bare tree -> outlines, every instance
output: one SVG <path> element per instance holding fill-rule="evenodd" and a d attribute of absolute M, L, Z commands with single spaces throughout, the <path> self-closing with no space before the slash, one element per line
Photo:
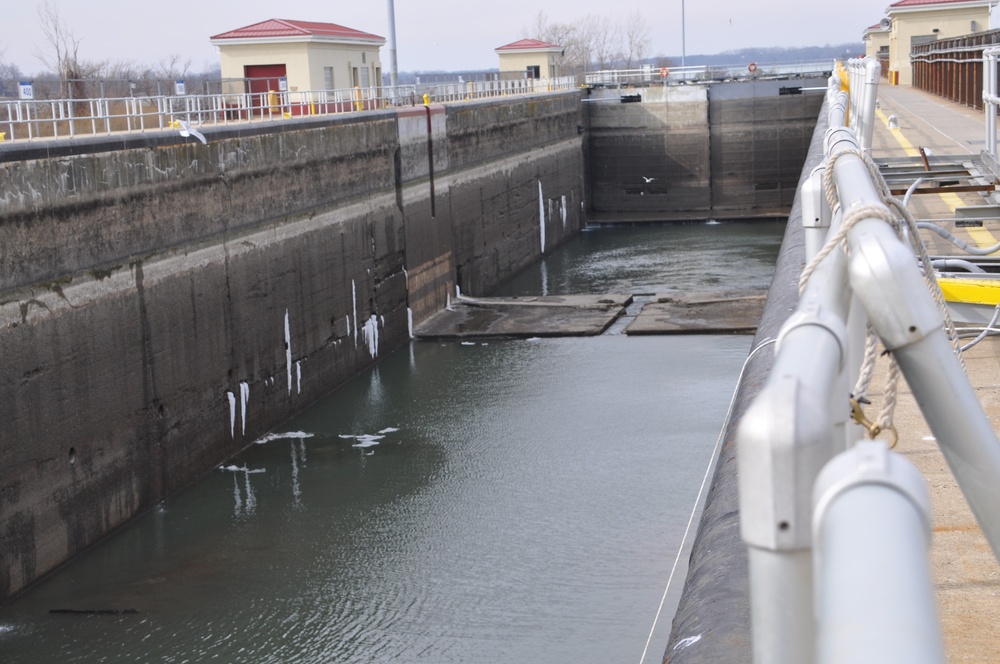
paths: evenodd
<path fill-rule="evenodd" d="M 639 10 L 635 10 L 626 20 L 622 29 L 623 43 L 623 53 L 624 69 L 631 69 L 639 66 L 641 62 L 646 56 L 650 42 L 650 34 L 648 24 Z"/>
<path fill-rule="evenodd" d="M 156 66 L 157 74 L 166 79 L 173 79 L 182 78 L 188 75 L 192 63 L 190 58 L 184 59 L 180 55 L 175 53 L 161 60 Z"/>
<path fill-rule="evenodd" d="M 608 18 L 594 18 L 587 16 L 594 21 L 595 29 L 590 38 L 593 50 L 593 61 L 598 70 L 602 70 L 612 68 L 621 51 L 620 45 L 622 32 L 618 22 Z"/>
<path fill-rule="evenodd" d="M 57 9 L 50 0 L 43 0 L 38 6 L 39 21 L 45 40 L 47 50 L 37 49 L 35 55 L 48 69 L 60 79 L 63 96 L 78 98 L 86 96 L 82 80 L 94 75 L 100 71 L 102 64 L 82 61 L 79 57 L 79 48 L 81 40 L 64 24 Z"/>

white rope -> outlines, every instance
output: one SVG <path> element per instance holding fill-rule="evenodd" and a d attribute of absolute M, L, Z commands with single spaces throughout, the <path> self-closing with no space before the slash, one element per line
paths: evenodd
<path fill-rule="evenodd" d="M 868 154 L 861 150 L 849 149 L 834 155 L 825 166 L 823 180 L 825 197 L 831 210 L 838 210 L 839 202 L 833 168 L 837 159 L 848 154 L 856 156 L 864 163 L 870 178 L 881 199 L 881 204 L 856 205 L 846 211 L 840 226 L 803 270 L 799 284 L 801 294 L 818 265 L 838 246 L 847 256 L 850 249 L 845 239 L 853 226 L 864 219 L 880 219 L 889 224 L 901 240 L 908 241 L 921 261 L 925 283 L 943 316 L 945 329 L 960 364 L 965 369 L 960 342 L 936 278 L 925 246 L 920 237 L 916 222 L 905 203 L 892 196 L 889 188 L 877 166 Z M 865 355 L 852 397 L 859 401 L 864 401 L 871 383 L 877 354 L 877 336 L 869 323 L 866 332 Z M 889 354 L 889 366 L 883 406 L 875 422 L 880 430 L 891 429 L 898 393 L 899 369 L 894 356 Z"/>
<path fill-rule="evenodd" d="M 667 596 L 676 572 L 702 498 L 721 443 L 728 427 L 743 376 L 750 361 L 759 350 L 776 342 L 776 339 L 766 339 L 756 346 L 749 354 L 742 367 L 721 429 L 704 475 L 683 536 L 673 563 L 671 570 L 640 659 L 639 664 L 644 662 Z"/>

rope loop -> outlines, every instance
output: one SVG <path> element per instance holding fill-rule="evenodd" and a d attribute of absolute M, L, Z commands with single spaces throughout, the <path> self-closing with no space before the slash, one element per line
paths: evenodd
<path fill-rule="evenodd" d="M 864 151 L 852 148 L 839 152 L 828 159 L 823 172 L 823 190 L 828 205 L 832 212 L 843 211 L 840 227 L 828 239 L 820 250 L 804 268 L 799 281 L 800 296 L 816 269 L 834 250 L 839 249 L 849 256 L 847 237 L 851 229 L 862 220 L 879 219 L 889 224 L 900 239 L 910 245 L 921 262 L 925 284 L 943 315 L 944 327 L 961 366 L 966 369 L 957 332 L 949 314 L 925 246 L 920 238 L 915 219 L 902 201 L 892 196 L 891 191 L 873 159 Z M 851 401 L 855 421 L 864 426 L 872 438 L 884 431 L 893 433 L 893 446 L 896 439 L 893 417 L 897 399 L 900 371 L 893 355 L 889 352 L 889 363 L 885 395 L 882 408 L 875 422 L 866 420 L 858 402 L 867 402 L 865 398 L 871 382 L 877 355 L 878 339 L 870 323 L 866 329 L 865 355 Z M 842 210 L 834 174 L 834 166 L 837 160 L 846 155 L 852 155 L 862 160 L 880 199 L 878 203 L 856 203 L 846 210 Z"/>

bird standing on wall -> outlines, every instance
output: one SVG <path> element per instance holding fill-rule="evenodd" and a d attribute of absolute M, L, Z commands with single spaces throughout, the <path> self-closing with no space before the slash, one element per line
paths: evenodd
<path fill-rule="evenodd" d="M 179 132 L 182 137 L 194 137 L 201 141 L 202 143 L 207 145 L 207 139 L 202 133 L 192 127 L 189 123 L 184 120 L 178 120 L 178 122 L 181 126 Z"/>

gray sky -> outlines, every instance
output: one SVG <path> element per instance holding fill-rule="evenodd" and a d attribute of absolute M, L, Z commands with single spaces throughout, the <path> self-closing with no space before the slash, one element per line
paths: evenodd
<path fill-rule="evenodd" d="M 221 2 L 210 0 L 53 0 L 63 20 L 81 41 L 79 53 L 82 60 L 132 61 L 152 66 L 174 54 L 191 59 L 195 72 L 218 62 L 209 36 L 272 18 L 330 22 L 388 37 L 387 1 L 337 2 L 314 0 L 245 0 Z M 621 20 L 638 9 L 648 23 L 651 40 L 649 56 L 681 56 L 681 0 L 395 0 L 399 67 L 401 71 L 486 69 L 496 67 L 495 48 L 526 36 L 525 30 L 541 7 L 551 22 L 572 22 L 589 14 Z M 716 53 L 745 47 L 802 46 L 860 42 L 863 29 L 879 21 L 891 0 L 842 0 L 837 3 L 821 3 L 810 0 L 684 0 L 687 54 Z M 3 3 L 0 60 L 17 65 L 29 75 L 44 69 L 36 54 L 45 45 L 37 13 L 38 0 L 7 0 Z M 384 46 L 382 57 L 386 70 L 388 59 Z"/>

